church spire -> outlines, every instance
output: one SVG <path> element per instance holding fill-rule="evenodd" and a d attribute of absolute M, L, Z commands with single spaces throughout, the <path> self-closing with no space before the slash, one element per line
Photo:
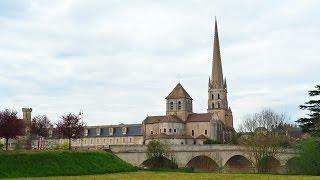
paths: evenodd
<path fill-rule="evenodd" d="M 223 75 L 221 62 L 221 58 L 219 40 L 218 32 L 217 21 L 215 17 L 215 28 L 214 39 L 213 56 L 212 71 L 212 75 L 211 79 L 212 79 L 211 85 L 215 86 L 216 84 L 216 88 L 223 88 Z"/>

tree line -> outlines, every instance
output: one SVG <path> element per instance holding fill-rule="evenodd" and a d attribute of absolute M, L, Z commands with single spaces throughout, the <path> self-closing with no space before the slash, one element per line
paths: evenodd
<path fill-rule="evenodd" d="M 0 138 L 5 138 L 5 150 L 9 150 L 9 139 L 16 139 L 20 136 L 28 135 L 30 133 L 30 139 L 41 137 L 45 138 L 49 136 L 49 129 L 53 129 L 54 124 L 55 125 L 54 131 L 59 138 L 64 138 L 68 139 L 68 149 L 71 150 L 71 140 L 77 139 L 83 137 L 84 129 L 84 124 L 79 116 L 71 113 L 62 116 L 60 120 L 56 124 L 51 123 L 49 119 L 46 115 L 38 115 L 32 118 L 30 125 L 30 132 L 26 131 L 28 122 L 26 122 L 22 119 L 18 119 L 18 113 L 16 110 L 6 109 L 0 111 Z"/>

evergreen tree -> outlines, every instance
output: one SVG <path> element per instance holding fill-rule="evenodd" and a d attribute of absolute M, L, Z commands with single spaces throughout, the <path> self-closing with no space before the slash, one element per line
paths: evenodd
<path fill-rule="evenodd" d="M 306 114 L 310 117 L 306 117 L 298 119 L 297 122 L 300 123 L 300 127 L 302 128 L 303 132 L 309 132 L 314 135 L 319 137 L 320 133 L 320 98 L 317 99 L 315 98 L 307 102 L 303 105 L 300 105 L 300 109 L 305 110 L 309 110 L 309 114 Z M 313 90 L 310 90 L 309 92 L 309 96 L 312 97 L 319 96 L 320 94 L 320 85 L 316 85 L 315 88 L 317 89 Z"/>

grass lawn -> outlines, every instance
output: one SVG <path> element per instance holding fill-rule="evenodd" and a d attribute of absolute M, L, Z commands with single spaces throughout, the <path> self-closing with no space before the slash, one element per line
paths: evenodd
<path fill-rule="evenodd" d="M 165 180 L 192 179 L 196 180 L 197 179 L 203 179 L 232 180 L 271 180 L 280 180 L 284 179 L 297 180 L 309 179 L 311 180 L 320 179 L 320 177 L 312 176 L 304 176 L 282 175 L 256 174 L 234 174 L 212 173 L 192 173 L 170 172 L 158 172 L 142 171 L 137 172 L 118 173 L 99 175 L 77 176 L 62 176 L 58 177 L 24 178 L 19 179 L 27 179 L 25 180 L 33 179 L 56 180 L 85 180 L 90 179 L 99 180 L 112 179 L 116 180 L 123 179 L 144 179 L 148 180 L 157 179 Z"/>
<path fill-rule="evenodd" d="M 111 153 L 102 151 L 30 151 L 17 151 L 13 152 L 0 152 L 0 178 L 38 177 L 59 176 L 73 176 L 84 175 L 101 174 L 123 172 L 128 172 L 137 171 L 137 168 L 123 161 Z"/>

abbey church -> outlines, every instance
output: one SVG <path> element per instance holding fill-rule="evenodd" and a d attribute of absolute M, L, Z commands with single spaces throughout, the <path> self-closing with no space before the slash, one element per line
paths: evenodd
<path fill-rule="evenodd" d="M 157 116 L 147 116 L 143 122 L 144 135 L 143 133 L 146 144 L 151 140 L 155 139 L 168 142 L 172 144 L 202 144 L 205 140 L 209 139 L 221 142 L 222 143 L 229 143 L 234 133 L 233 122 L 233 117 L 231 109 L 228 105 L 227 92 L 227 86 L 226 79 L 223 78 L 222 64 L 220 51 L 217 21 L 215 21 L 215 28 L 213 53 L 212 70 L 211 77 L 209 77 L 208 90 L 208 104 L 207 113 L 197 113 L 193 112 L 192 98 L 179 82 L 172 91 L 166 98 L 166 114 Z"/>
<path fill-rule="evenodd" d="M 147 116 L 141 123 L 135 124 L 104 125 L 94 126 L 86 126 L 84 130 L 84 136 L 83 138 L 72 141 L 72 148 L 77 149 L 103 149 L 107 148 L 111 145 L 127 145 L 146 144 L 152 140 L 157 140 L 172 144 L 202 144 L 207 140 L 214 140 L 223 143 L 230 143 L 235 132 L 233 126 L 233 117 L 231 109 L 228 105 L 227 92 L 227 83 L 223 76 L 217 23 L 215 20 L 214 44 L 213 49 L 212 72 L 209 78 L 208 89 L 208 104 L 206 113 L 199 113 L 193 112 L 193 99 L 179 82 L 166 98 L 166 110 L 163 115 L 153 116 Z M 39 137 L 31 142 L 32 149 L 47 149 L 68 143 L 68 139 L 62 139 L 54 127 L 49 130 L 49 137 Z M 22 108 L 23 116 L 28 128 L 31 121 L 31 108 Z M 9 147 L 13 147 L 17 140 L 12 140 Z M 27 127 L 26 131 L 28 135 L 30 131 Z M 0 143 L 4 140 L 1 138 Z"/>

